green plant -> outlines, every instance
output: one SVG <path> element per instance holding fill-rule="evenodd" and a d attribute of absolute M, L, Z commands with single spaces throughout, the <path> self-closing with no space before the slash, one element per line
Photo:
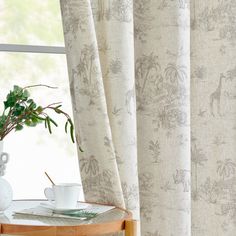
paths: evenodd
<path fill-rule="evenodd" d="M 22 130 L 26 126 L 30 127 L 34 127 L 43 122 L 44 122 L 45 126 L 48 130 L 51 135 L 52 131 L 52 126 L 58 127 L 56 122 L 49 116 L 47 112 L 51 110 L 58 114 L 64 115 L 66 119 L 65 126 L 65 131 L 67 134 L 68 125 L 70 130 L 70 137 L 73 143 L 75 142 L 74 135 L 74 126 L 72 120 L 68 114 L 61 109 L 62 104 L 58 103 L 53 103 L 48 105 L 44 107 L 36 104 L 34 100 L 30 96 L 30 92 L 26 89 L 34 87 L 41 86 L 52 88 L 56 88 L 45 85 L 35 85 L 29 86 L 22 88 L 16 85 L 14 87 L 9 93 L 6 98 L 4 102 L 4 108 L 3 112 L 0 116 L 0 140 L 3 140 L 12 130 L 18 131 Z"/>

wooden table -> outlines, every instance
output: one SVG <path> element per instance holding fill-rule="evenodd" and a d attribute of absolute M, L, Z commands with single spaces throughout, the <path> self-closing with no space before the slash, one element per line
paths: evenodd
<path fill-rule="evenodd" d="M 37 206 L 45 200 L 16 200 L 18 201 L 13 201 L 9 209 L 6 210 L 4 216 L 0 216 L 0 233 L 5 234 L 23 235 L 32 236 L 72 236 L 99 235 L 118 232 L 124 230 L 126 236 L 136 236 L 136 221 L 132 219 L 132 215 L 129 211 L 119 208 L 115 208 L 107 212 L 101 214 L 90 220 L 64 219 L 53 218 L 33 216 L 19 215 L 15 215 L 13 211 L 19 211 L 28 208 L 32 208 Z"/>

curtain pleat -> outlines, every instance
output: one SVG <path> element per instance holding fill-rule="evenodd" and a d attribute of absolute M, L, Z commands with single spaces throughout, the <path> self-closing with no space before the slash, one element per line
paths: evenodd
<path fill-rule="evenodd" d="M 76 1 L 67 1 L 61 4 L 63 21 L 64 23 L 65 39 L 67 43 L 67 58 L 69 73 L 71 93 L 74 110 L 74 114 L 76 127 L 76 132 L 81 136 L 76 138 L 79 145 L 80 144 L 84 150 L 84 154 L 79 152 L 79 159 L 83 188 L 86 200 L 91 202 L 112 203 L 118 206 L 125 207 L 124 201 L 115 153 L 108 114 L 100 61 L 99 56 L 97 40 L 91 8 L 90 0 Z M 104 153 L 104 144 L 106 143 L 108 151 Z M 79 25 L 82 34 L 76 29 Z"/>
<path fill-rule="evenodd" d="M 134 12 L 135 16 L 134 29 L 136 30 L 135 51 L 135 67 L 137 107 L 138 141 L 137 145 L 138 153 L 139 180 L 141 207 L 141 221 L 142 235 L 190 235 L 191 231 L 191 217 L 190 154 L 190 43 L 190 21 L 189 10 L 185 2 L 180 8 L 180 4 L 173 4 L 169 7 L 170 1 L 134 1 Z"/>
<path fill-rule="evenodd" d="M 191 145 L 192 167 L 192 235 L 197 236 L 203 235 L 232 236 L 236 235 L 235 207 L 236 199 L 236 178 L 235 174 L 236 166 L 236 95 L 236 49 L 236 1 L 227 0 L 225 1 L 216 1 L 212 0 L 204 1 L 195 1 L 191 1 L 191 113 L 191 120 L 192 140 Z"/>

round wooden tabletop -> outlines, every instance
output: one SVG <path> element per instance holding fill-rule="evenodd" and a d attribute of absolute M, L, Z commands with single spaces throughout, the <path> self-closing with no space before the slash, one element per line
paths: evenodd
<path fill-rule="evenodd" d="M 4 215 L 0 216 L 0 233 L 7 234 L 34 236 L 67 236 L 90 235 L 95 235 L 118 232 L 118 231 L 125 230 L 125 222 L 131 220 L 132 216 L 130 212 L 126 210 L 116 207 L 106 212 L 100 214 L 93 218 L 89 220 L 68 219 L 62 218 L 54 218 L 50 217 L 16 214 L 14 213 L 21 211 L 25 209 L 34 208 L 40 205 L 45 200 L 16 200 L 12 202 L 10 207 L 6 210 Z M 99 203 L 94 205 L 99 206 Z"/>

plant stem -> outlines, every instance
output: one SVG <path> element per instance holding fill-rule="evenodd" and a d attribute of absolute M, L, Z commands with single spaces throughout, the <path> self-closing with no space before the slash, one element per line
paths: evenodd
<path fill-rule="evenodd" d="M 46 109 L 52 106 L 61 104 L 61 102 L 57 102 L 55 103 L 50 104 L 46 107 L 42 109 Z"/>
<path fill-rule="evenodd" d="M 43 110 L 47 109 L 51 109 L 55 111 L 57 109 L 55 107 L 51 107 L 50 105 L 44 108 L 43 109 Z M 69 120 L 70 118 L 70 116 L 66 113 L 61 110 L 60 109 L 60 113 L 65 115 Z"/>
<path fill-rule="evenodd" d="M 7 119 L 5 124 L 4 125 L 3 129 L 4 131 L 7 127 L 9 123 L 13 110 L 12 108 L 11 108 L 7 116 Z M 5 110 L 4 111 L 5 113 Z"/>
<path fill-rule="evenodd" d="M 45 87 L 53 89 L 57 89 L 59 87 L 55 87 L 43 84 L 37 84 L 35 85 L 27 86 L 22 89 L 25 89 L 35 87 Z"/>

